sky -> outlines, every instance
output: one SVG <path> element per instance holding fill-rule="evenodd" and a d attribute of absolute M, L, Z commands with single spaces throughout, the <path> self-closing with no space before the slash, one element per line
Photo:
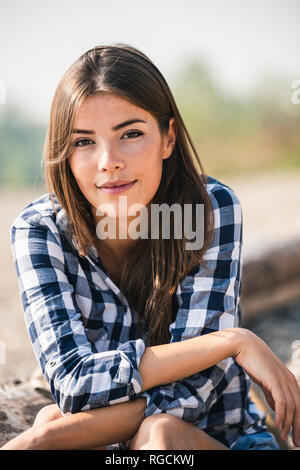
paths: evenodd
<path fill-rule="evenodd" d="M 96 45 L 122 42 L 130 44 L 142 50 L 162 72 L 172 88 L 174 78 L 189 57 L 195 57 L 206 63 L 216 83 L 229 94 L 245 97 L 263 74 L 276 77 L 283 77 L 289 84 L 300 77 L 300 0 L 116 0 L 112 1 L 92 0 L 0 0 L 0 83 L 5 89 L 5 104 L 0 104 L 0 114 L 5 112 L 5 106 L 11 104 L 17 107 L 34 122 L 45 124 L 48 120 L 52 97 L 59 81 L 66 69 L 83 53 Z"/>

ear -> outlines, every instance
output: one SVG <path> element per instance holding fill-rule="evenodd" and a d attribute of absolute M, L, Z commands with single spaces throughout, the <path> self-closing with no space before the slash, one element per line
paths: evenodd
<path fill-rule="evenodd" d="M 162 159 L 166 159 L 170 157 L 173 151 L 175 145 L 176 139 L 176 126 L 175 117 L 172 117 L 169 121 L 169 129 L 165 135 L 164 136 Z"/>

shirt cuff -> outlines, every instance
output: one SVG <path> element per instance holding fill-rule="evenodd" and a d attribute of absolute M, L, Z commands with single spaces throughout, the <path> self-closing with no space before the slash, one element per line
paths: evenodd
<path fill-rule="evenodd" d="M 186 421 L 197 421 L 206 415 L 206 405 L 198 394 L 196 389 L 192 389 L 190 384 L 186 385 L 184 382 L 176 382 L 165 385 L 158 386 L 143 392 L 138 395 L 147 399 L 147 405 L 144 413 L 145 417 L 161 413 L 168 413 L 183 419 Z"/>
<path fill-rule="evenodd" d="M 141 339 L 136 339 L 138 340 L 129 341 L 119 346 L 118 350 L 121 359 L 120 362 L 116 368 L 116 373 L 112 378 L 113 382 L 120 384 L 132 384 L 132 390 L 130 393 L 130 397 L 135 397 L 142 389 L 143 383 L 141 375 L 138 370 L 141 358 L 144 352 L 145 348 L 145 342 Z"/>

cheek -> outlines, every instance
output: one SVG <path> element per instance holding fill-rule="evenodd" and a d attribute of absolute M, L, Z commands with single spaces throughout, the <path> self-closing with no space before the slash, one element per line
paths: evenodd
<path fill-rule="evenodd" d="M 162 162 L 159 158 L 156 162 L 149 165 L 148 169 L 149 170 L 144 173 L 144 188 L 146 188 L 147 199 L 148 199 L 147 203 L 154 197 L 159 187 L 162 175 Z"/>
<path fill-rule="evenodd" d="M 89 176 L 90 170 L 88 166 L 83 162 L 76 158 L 71 156 L 69 160 L 69 162 L 70 168 L 76 181 L 79 186 L 80 187 L 84 187 L 85 185 L 89 180 Z"/>
<path fill-rule="evenodd" d="M 162 165 L 158 163 L 154 169 L 153 167 L 151 173 L 149 173 L 149 187 L 153 189 L 152 190 L 156 192 L 156 191 L 158 188 L 161 180 L 162 172 Z"/>

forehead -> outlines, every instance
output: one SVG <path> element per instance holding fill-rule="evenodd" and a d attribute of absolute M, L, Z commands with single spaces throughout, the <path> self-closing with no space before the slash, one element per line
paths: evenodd
<path fill-rule="evenodd" d="M 123 120 L 133 118 L 140 118 L 145 120 L 151 124 L 155 120 L 149 112 L 125 99 L 117 95 L 110 93 L 104 93 L 98 95 L 87 97 L 80 106 L 75 115 L 75 125 L 79 126 L 80 122 L 111 125 L 117 124 Z"/>

